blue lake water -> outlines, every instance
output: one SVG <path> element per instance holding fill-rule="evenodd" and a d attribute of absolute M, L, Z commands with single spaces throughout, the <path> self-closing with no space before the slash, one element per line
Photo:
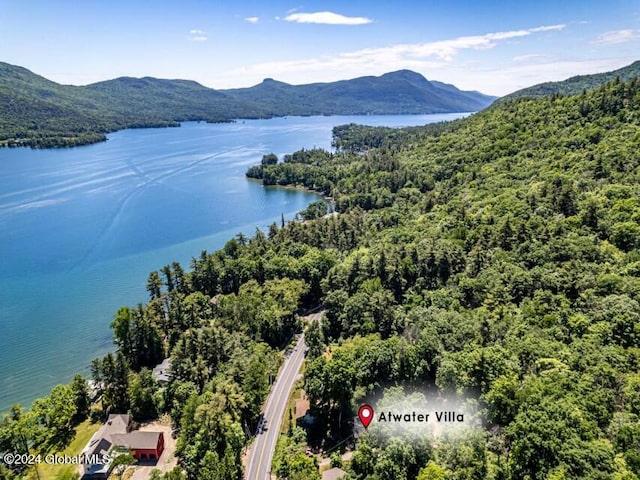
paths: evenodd
<path fill-rule="evenodd" d="M 127 130 L 111 134 L 107 142 L 88 146 L 58 150 L 0 149 L 0 412 L 7 411 L 14 402 L 29 406 L 34 399 L 47 394 L 56 384 L 68 382 L 76 372 L 87 373 L 90 361 L 112 349 L 110 323 L 117 307 L 147 301 L 146 282 L 149 272 L 177 260 L 187 269 L 191 259 L 205 249 L 214 251 L 239 232 L 250 234 L 280 219 L 282 213 L 288 220 L 318 196 L 309 192 L 265 187 L 243 176 L 248 167 L 259 162 L 263 154 L 273 152 L 281 156 L 301 148 L 330 148 L 332 126 L 353 122 L 371 125 L 406 126 L 460 118 L 463 114 L 448 115 L 295 117 L 241 121 L 231 124 L 184 123 L 180 128 Z"/>

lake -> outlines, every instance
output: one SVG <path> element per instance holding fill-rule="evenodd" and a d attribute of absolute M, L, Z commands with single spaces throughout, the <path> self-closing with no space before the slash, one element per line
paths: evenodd
<path fill-rule="evenodd" d="M 0 149 L 0 412 L 6 412 L 14 402 L 29 406 L 34 399 L 47 394 L 56 384 L 69 382 L 76 372 L 87 374 L 91 360 L 113 349 L 109 325 L 118 307 L 147 301 L 146 282 L 149 272 L 177 260 L 187 269 L 191 259 L 205 249 L 213 252 L 239 232 L 250 235 L 285 216 L 288 220 L 319 196 L 309 192 L 279 188 L 266 188 L 244 176 L 248 167 L 259 162 L 263 154 L 273 152 L 280 156 L 302 148 L 330 148 L 332 126 L 353 122 L 371 125 L 408 126 L 458 118 L 467 114 L 438 115 L 298 117 L 240 121 L 229 124 L 185 123 L 179 128 L 126 130 L 110 134 L 106 143 L 60 150 Z"/>

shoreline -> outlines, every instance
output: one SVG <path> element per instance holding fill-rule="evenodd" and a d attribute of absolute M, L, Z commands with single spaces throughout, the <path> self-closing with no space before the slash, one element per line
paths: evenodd
<path fill-rule="evenodd" d="M 302 185 L 264 185 L 263 180 L 261 179 L 249 177 L 245 175 L 245 177 L 248 181 L 259 184 L 261 186 L 266 189 L 272 189 L 294 191 L 302 191 L 308 193 L 317 195 L 321 197 L 331 207 L 329 213 L 335 212 L 335 201 L 333 197 L 326 195 L 321 192 L 311 189 Z"/>
<path fill-rule="evenodd" d="M 435 115 L 464 114 L 471 114 L 475 112 L 450 111 L 452 112 L 396 113 L 353 113 L 325 114 L 321 113 L 304 115 L 279 115 L 259 117 L 242 117 L 225 120 L 213 121 L 203 119 L 199 120 L 179 120 L 167 122 L 169 124 L 132 125 L 111 130 L 86 132 L 87 138 L 82 138 L 78 136 L 67 136 L 63 135 L 46 137 L 40 139 L 32 138 L 21 139 L 11 138 L 0 140 L 0 149 L 27 148 L 41 150 L 51 149 L 56 150 L 87 146 L 107 142 L 109 134 L 127 130 L 173 128 L 179 128 L 185 123 L 230 124 L 254 120 L 263 120 L 295 118 L 350 116 L 368 117 L 373 116 L 412 116 Z M 35 144 L 37 140 L 44 141 L 43 145 Z"/>

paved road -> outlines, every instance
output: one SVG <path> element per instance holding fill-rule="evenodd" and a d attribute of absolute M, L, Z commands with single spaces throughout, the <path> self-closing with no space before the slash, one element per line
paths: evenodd
<path fill-rule="evenodd" d="M 247 463 L 245 474 L 246 480 L 270 480 L 271 465 L 283 418 L 294 386 L 304 359 L 304 353 L 306 346 L 303 334 L 298 340 L 294 349 L 284 363 L 271 390 L 263 411 L 263 419 L 264 430 L 259 430 L 254 443 L 248 452 Z M 309 321 L 318 321 L 324 312 L 322 311 L 305 317 Z"/>
<path fill-rule="evenodd" d="M 263 411 L 263 420 L 264 430 L 259 429 L 254 443 L 249 451 L 245 476 L 246 480 L 269 480 L 272 460 L 279 434 L 282 421 L 292 390 L 297 378 L 304 359 L 304 351 L 306 347 L 304 340 L 304 335 L 301 335 L 294 349 L 283 365 L 271 390 Z"/>

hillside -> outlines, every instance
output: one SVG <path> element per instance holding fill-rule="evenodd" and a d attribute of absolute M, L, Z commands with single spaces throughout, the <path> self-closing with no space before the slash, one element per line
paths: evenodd
<path fill-rule="evenodd" d="M 488 106 L 495 98 L 475 92 L 460 91 L 456 87 L 438 82 L 430 82 L 420 75 L 409 71 L 396 72 L 377 77 L 366 77 L 330 83 L 295 86 L 269 79 L 251 88 L 230 90 L 216 90 L 205 87 L 193 81 L 122 77 L 85 86 L 59 85 L 24 68 L 0 62 L 0 146 L 30 145 L 36 147 L 69 146 L 105 140 L 104 134 L 118 129 L 136 127 L 175 126 L 181 121 L 200 120 L 211 122 L 231 121 L 237 118 L 263 118 L 288 115 L 384 114 L 407 114 L 476 111 Z"/>
<path fill-rule="evenodd" d="M 149 77 L 139 78 L 121 77 L 112 80 L 95 83 L 82 88 L 85 95 L 97 99 L 111 108 L 116 114 L 125 118 L 138 118 L 143 123 L 148 117 L 176 121 L 202 120 L 211 122 L 226 121 L 241 117 L 260 117 L 265 114 L 259 108 L 231 98 L 223 93 L 203 86 L 197 82 L 185 80 L 168 80 Z"/>
<path fill-rule="evenodd" d="M 177 126 L 179 121 L 200 120 L 212 122 L 229 121 L 234 118 L 244 116 L 250 117 L 263 115 L 258 108 L 248 106 L 221 93 L 190 81 L 147 78 L 138 79 L 125 77 L 86 86 L 60 85 L 23 68 L 0 62 L 0 145 L 28 145 L 38 147 L 69 146 L 105 140 L 104 134 L 122 128 Z"/>
<path fill-rule="evenodd" d="M 117 128 L 107 111 L 102 111 L 99 103 L 83 95 L 81 89 L 60 85 L 35 74 L 24 68 L 0 62 L 0 143 L 10 141 L 20 144 L 38 145 L 41 140 L 53 137 L 60 139 L 62 144 L 67 144 L 72 138 L 81 143 L 87 143 L 104 139 L 103 132 Z M 100 119 L 99 112 L 104 114 Z"/>
<path fill-rule="evenodd" d="M 640 76 L 640 61 L 637 61 L 627 66 L 613 71 L 595 74 L 575 76 L 562 81 L 554 82 L 546 82 L 522 89 L 505 96 L 500 100 L 505 100 L 513 98 L 530 97 L 534 98 L 539 97 L 556 94 L 561 95 L 575 95 L 580 93 L 584 90 L 591 90 L 617 78 L 624 82 Z"/>

